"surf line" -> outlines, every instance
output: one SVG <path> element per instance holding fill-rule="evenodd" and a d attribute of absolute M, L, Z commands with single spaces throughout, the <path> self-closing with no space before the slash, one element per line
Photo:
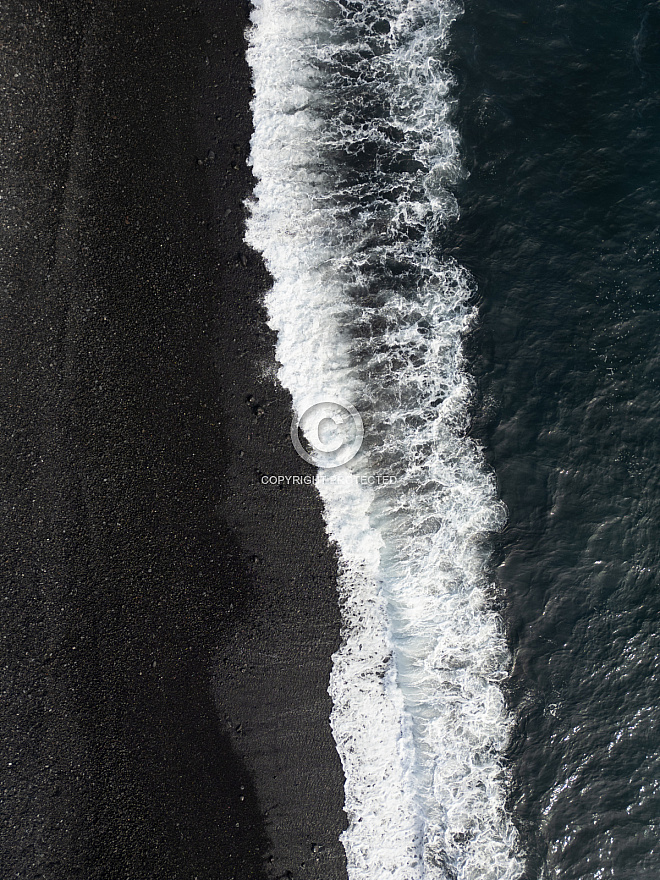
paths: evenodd
<path fill-rule="evenodd" d="M 330 401 L 340 401 L 364 420 L 364 440 L 348 462 L 341 457 L 341 439 L 326 446 L 340 457 L 325 461 L 325 471 L 349 477 L 392 475 L 393 480 L 327 479 L 316 483 L 323 500 L 328 535 L 338 548 L 343 637 L 331 673 L 332 729 L 344 770 L 347 829 L 342 836 L 350 880 L 512 880 L 520 875 L 516 835 L 504 808 L 505 782 L 500 756 L 510 729 L 500 688 L 508 663 L 500 622 L 488 602 L 488 536 L 504 524 L 504 512 L 480 449 L 465 435 L 471 381 L 464 368 L 462 340 L 474 319 L 471 279 L 463 268 L 441 254 L 434 240 L 439 229 L 455 220 L 459 209 L 451 189 L 463 176 L 457 134 L 451 123 L 452 76 L 446 65 L 449 30 L 461 7 L 442 0 L 255 0 L 247 53 L 254 79 L 252 165 L 257 180 L 245 240 L 262 253 L 275 282 L 266 300 L 270 326 L 277 331 L 278 378 L 291 394 L 297 417 Z"/>

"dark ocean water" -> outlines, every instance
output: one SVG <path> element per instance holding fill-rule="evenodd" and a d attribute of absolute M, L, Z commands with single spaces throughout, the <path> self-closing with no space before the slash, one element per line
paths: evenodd
<path fill-rule="evenodd" d="M 496 553 L 496 574 L 513 662 L 506 695 L 517 722 L 508 757 L 511 769 L 510 805 L 527 854 L 527 878 L 654 878 L 660 875 L 660 596 L 657 573 L 660 553 L 660 231 L 660 2 L 504 2 L 472 0 L 454 29 L 452 67 L 459 80 L 458 124 L 469 177 L 457 191 L 462 217 L 440 242 L 476 277 L 482 322 L 469 342 L 470 368 L 479 386 L 472 433 L 484 444 L 510 517 Z"/>

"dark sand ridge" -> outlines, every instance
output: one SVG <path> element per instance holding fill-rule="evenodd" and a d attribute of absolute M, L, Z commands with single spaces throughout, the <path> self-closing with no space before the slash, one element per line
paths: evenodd
<path fill-rule="evenodd" d="M 328 724 L 327 678 L 339 631 L 334 559 L 325 539 L 318 498 L 306 486 L 279 490 L 261 486 L 261 473 L 305 473 L 288 440 L 289 400 L 259 373 L 273 361 L 273 340 L 257 302 L 269 279 L 259 259 L 244 248 L 242 200 L 253 185 L 245 164 L 250 133 L 249 82 L 242 37 L 248 7 L 230 0 L 131 2 L 46 2 L 9 0 L 0 11 L 1 306 L 2 532 L 1 818 L 0 877 L 30 880 L 283 877 L 331 879 L 346 877 L 341 845 L 343 779 Z"/>

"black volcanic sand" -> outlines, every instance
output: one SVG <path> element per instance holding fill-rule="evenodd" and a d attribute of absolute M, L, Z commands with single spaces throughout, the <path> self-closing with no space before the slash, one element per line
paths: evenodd
<path fill-rule="evenodd" d="M 247 5 L 226 0 L 202 2 L 46 2 L 9 0 L 0 11 L 1 181 L 2 370 L 0 404 L 2 423 L 2 639 L 1 720 L 2 824 L 0 874 L 3 878 L 145 878 L 345 878 L 345 862 L 338 836 L 344 826 L 342 773 L 329 728 L 328 675 L 339 636 L 335 560 L 325 538 L 319 500 L 309 487 L 263 487 L 261 474 L 305 474 L 289 442 L 290 399 L 273 383 L 273 339 L 258 301 L 270 282 L 260 259 L 243 245 L 244 200 L 253 183 L 245 164 L 251 130 L 249 72 L 243 55 Z"/>

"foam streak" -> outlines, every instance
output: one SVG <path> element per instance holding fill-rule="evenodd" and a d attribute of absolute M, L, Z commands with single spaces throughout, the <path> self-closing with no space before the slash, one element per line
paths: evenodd
<path fill-rule="evenodd" d="M 508 735 L 508 724 L 499 685 L 508 661 L 497 616 L 489 609 L 485 573 L 488 535 L 503 524 L 503 511 L 479 449 L 464 435 L 470 384 L 463 367 L 461 340 L 472 320 L 470 279 L 461 267 L 441 257 L 432 240 L 438 228 L 454 219 L 458 209 L 450 188 L 462 175 L 456 132 L 449 121 L 452 78 L 444 63 L 449 28 L 460 9 L 444 0 L 259 0 L 253 13 L 248 57 L 254 76 L 252 163 L 257 180 L 247 241 L 262 252 L 276 282 L 266 301 L 271 325 L 278 333 L 279 378 L 291 393 L 297 414 L 321 400 L 342 400 L 358 408 L 365 421 L 366 439 L 362 454 L 341 472 L 396 476 L 396 481 L 321 483 L 328 533 L 339 546 L 343 644 L 335 656 L 330 686 L 333 701 L 332 728 L 345 771 L 348 826 L 343 838 L 351 880 L 512 880 L 520 874 L 514 831 L 504 809 L 504 783 L 499 755 Z"/>

